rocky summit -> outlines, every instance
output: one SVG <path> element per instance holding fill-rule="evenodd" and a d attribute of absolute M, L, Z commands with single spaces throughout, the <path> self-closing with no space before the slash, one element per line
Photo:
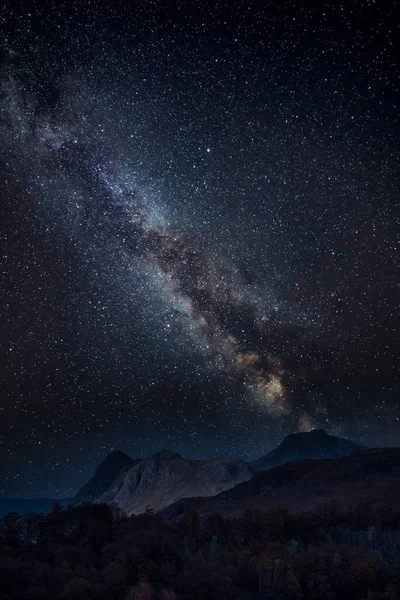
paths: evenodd
<path fill-rule="evenodd" d="M 99 465 L 94 474 L 89 480 L 77 493 L 74 500 L 79 503 L 86 502 L 94 502 L 100 495 L 104 493 L 113 482 L 118 477 L 132 466 L 138 462 L 138 459 L 134 460 L 124 453 L 120 451 L 114 451 L 108 455 L 104 461 Z"/>
<path fill-rule="evenodd" d="M 219 459 L 210 461 L 188 460 L 177 454 L 164 450 L 154 455 L 146 458 L 135 464 L 121 474 L 95 501 L 99 502 L 114 503 L 129 514 L 138 514 L 149 508 L 156 510 L 160 510 L 183 497 L 201 497 L 215 495 L 240 483 L 249 480 L 254 473 L 246 462 L 235 458 Z"/>

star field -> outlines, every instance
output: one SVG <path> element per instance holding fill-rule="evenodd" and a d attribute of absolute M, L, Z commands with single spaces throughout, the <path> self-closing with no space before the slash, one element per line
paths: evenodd
<path fill-rule="evenodd" d="M 0 172 L 2 215 L 0 226 L 1 283 L 0 290 L 1 364 L 0 495 L 63 497 L 74 493 L 108 451 L 118 448 L 138 457 L 166 447 L 194 458 L 234 455 L 247 459 L 260 457 L 287 433 L 316 427 L 372 445 L 399 445 L 398 368 L 399 296 L 398 121 L 394 7 L 373 2 L 324 2 L 315 6 L 289 2 L 284 4 L 153 2 L 95 4 L 76 2 L 10 2 L 1 16 Z"/>

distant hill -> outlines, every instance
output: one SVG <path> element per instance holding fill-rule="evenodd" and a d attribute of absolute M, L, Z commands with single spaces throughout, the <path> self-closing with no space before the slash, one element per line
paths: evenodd
<path fill-rule="evenodd" d="M 257 474 L 250 480 L 211 498 L 198 498 L 184 499 L 168 507 L 163 513 L 170 520 L 179 519 L 187 509 L 193 509 L 204 515 L 217 512 L 230 517 L 239 515 L 248 508 L 254 508 L 265 510 L 283 506 L 295 513 L 304 513 L 312 510 L 322 503 L 334 501 L 345 506 L 352 505 L 364 499 L 375 505 L 382 505 L 388 503 L 400 509 L 400 448 L 385 448 L 360 451 L 350 456 L 334 459 L 307 460 L 288 463 Z"/>
<path fill-rule="evenodd" d="M 279 446 L 261 458 L 249 463 L 254 472 L 264 471 L 288 462 L 303 460 L 307 458 L 319 459 L 320 458 L 336 458 L 350 455 L 357 450 L 361 450 L 365 447 L 352 441 L 330 435 L 322 429 L 316 429 L 309 432 L 294 433 L 286 436 Z"/>

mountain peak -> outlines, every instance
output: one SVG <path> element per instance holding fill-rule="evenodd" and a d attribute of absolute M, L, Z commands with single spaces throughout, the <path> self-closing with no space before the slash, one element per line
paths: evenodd
<path fill-rule="evenodd" d="M 349 455 L 358 450 L 364 449 L 364 447 L 350 440 L 333 436 L 329 434 L 323 429 L 314 429 L 308 432 L 293 433 L 286 436 L 277 448 L 276 448 L 263 457 L 251 463 L 251 467 L 256 471 L 262 471 L 289 462 L 302 460 L 308 458 L 314 459 L 327 458 L 336 458 Z"/>
<path fill-rule="evenodd" d="M 329 434 L 323 429 L 311 429 L 313 430 L 302 432 L 297 432 L 288 434 L 283 440 L 280 445 L 281 445 L 287 442 L 297 442 L 301 440 L 316 440 L 325 441 L 329 438 L 335 437 Z"/>
<path fill-rule="evenodd" d="M 102 464 L 104 464 L 107 460 L 107 462 L 111 461 L 124 460 L 128 459 L 132 460 L 127 454 L 120 450 L 113 450 L 107 455 Z"/>
<path fill-rule="evenodd" d="M 158 510 L 183 497 L 204 496 L 214 495 L 252 477 L 253 473 L 247 462 L 232 458 L 207 461 L 185 459 L 178 453 L 163 449 L 154 455 L 144 459 L 121 475 L 97 500 L 98 502 L 113 503 L 118 505 L 128 514 L 138 514 L 142 512 L 148 507 Z"/>
<path fill-rule="evenodd" d="M 297 437 L 301 436 L 306 437 L 333 437 L 323 429 L 318 428 L 314 428 L 309 431 L 297 432 L 289 434 L 286 437 L 294 436 Z"/>
<path fill-rule="evenodd" d="M 135 464 L 138 460 L 135 461 L 126 454 L 118 449 L 108 454 L 101 464 L 97 468 L 95 472 L 88 482 L 76 493 L 76 500 L 79 502 L 92 502 L 107 489 L 116 478 Z"/>

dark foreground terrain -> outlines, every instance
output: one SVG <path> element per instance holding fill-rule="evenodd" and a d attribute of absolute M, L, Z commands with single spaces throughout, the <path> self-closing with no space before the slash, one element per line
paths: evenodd
<path fill-rule="evenodd" d="M 128 517 L 114 507 L 104 504 L 83 504 L 66 508 L 56 505 L 50 514 L 19 517 L 15 514 L 8 514 L 0 521 L 0 600 L 14 599 L 123 600 L 256 600 L 319 600 L 394 600 L 400 597 L 400 512 L 387 505 L 377 506 L 361 500 L 349 508 L 339 508 L 335 502 L 323 503 L 310 513 L 290 514 L 283 508 L 275 508 L 265 512 L 250 508 L 237 518 L 224 518 L 216 513 L 200 518 L 197 512 L 189 509 L 180 520 L 169 524 L 162 515 L 149 511 L 141 515 Z"/>

